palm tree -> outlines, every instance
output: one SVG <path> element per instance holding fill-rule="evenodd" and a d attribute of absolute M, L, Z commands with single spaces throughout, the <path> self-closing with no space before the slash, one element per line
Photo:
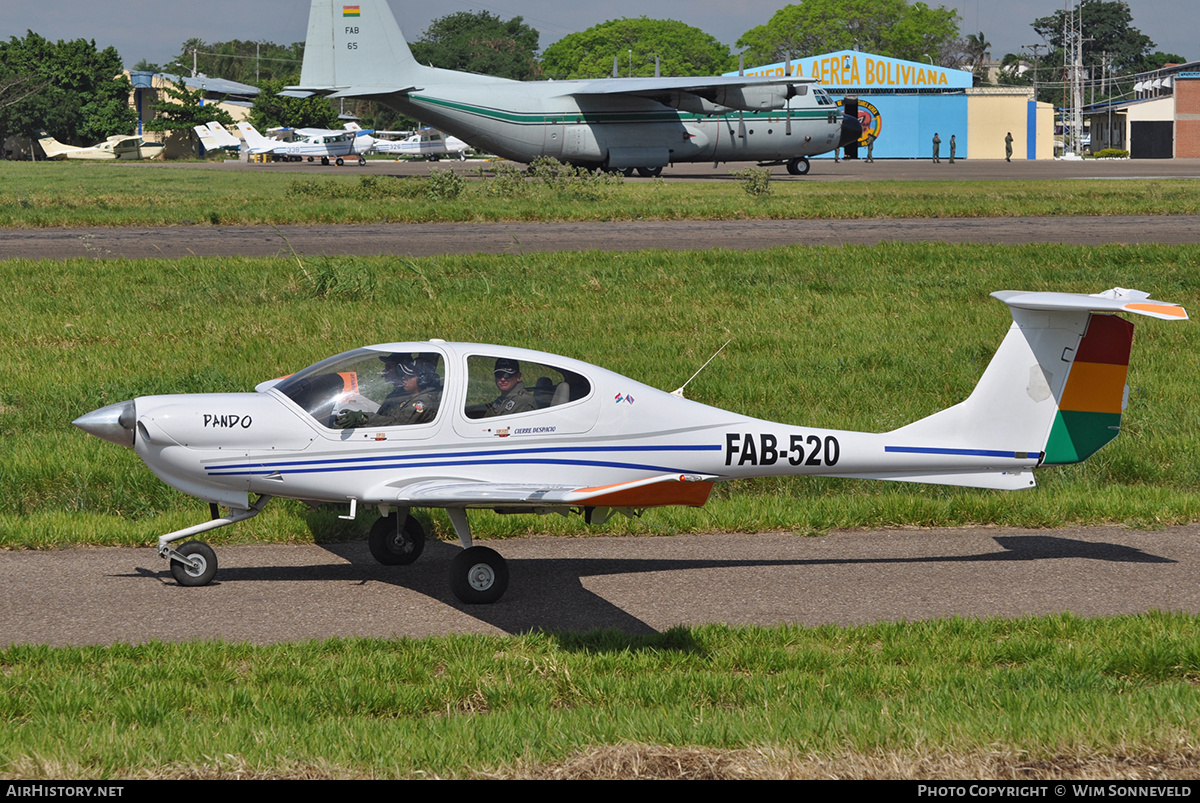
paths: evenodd
<path fill-rule="evenodd" d="M 984 62 L 989 54 L 991 43 L 987 41 L 984 33 L 981 31 L 976 34 L 967 34 L 964 49 L 971 66 L 971 70 L 980 82 L 984 78 L 982 74 Z"/>

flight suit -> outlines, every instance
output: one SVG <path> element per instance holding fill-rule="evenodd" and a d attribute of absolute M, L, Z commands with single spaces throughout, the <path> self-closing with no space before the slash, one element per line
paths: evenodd
<path fill-rule="evenodd" d="M 523 381 L 518 381 L 508 393 L 500 396 L 488 406 L 485 417 L 491 417 L 514 414 L 538 409 L 534 395 L 526 389 Z"/>
<path fill-rule="evenodd" d="M 374 415 L 369 416 L 368 425 L 401 425 L 425 423 L 434 420 L 440 401 L 441 389 L 428 388 L 411 395 L 389 396 Z"/>

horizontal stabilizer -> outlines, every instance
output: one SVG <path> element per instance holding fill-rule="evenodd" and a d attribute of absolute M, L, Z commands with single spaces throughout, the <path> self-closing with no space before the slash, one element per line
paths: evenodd
<path fill-rule="evenodd" d="M 1050 292 L 999 291 L 990 294 L 1013 308 L 1043 311 L 1118 312 L 1143 315 L 1166 320 L 1187 320 L 1188 316 L 1184 308 L 1176 304 L 1149 299 L 1149 293 L 1123 288 L 1114 288 L 1102 293 L 1090 295 Z"/>

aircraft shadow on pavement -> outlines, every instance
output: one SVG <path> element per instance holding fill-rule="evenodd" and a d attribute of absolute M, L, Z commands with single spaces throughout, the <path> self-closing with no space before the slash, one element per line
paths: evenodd
<path fill-rule="evenodd" d="M 963 555 L 798 559 L 782 557 L 777 559 L 532 558 L 509 558 L 510 586 L 500 602 L 489 605 L 464 605 L 450 591 L 447 578 L 449 564 L 460 548 L 455 544 L 431 539 L 420 559 L 411 566 L 382 566 L 372 559 L 364 541 L 318 544 L 323 549 L 347 562 L 302 566 L 250 567 L 222 566 L 214 584 L 244 582 L 382 582 L 418 593 L 509 633 L 568 631 L 577 632 L 612 629 L 635 635 L 657 633 L 656 629 L 585 587 L 584 577 L 714 569 L 893 564 L 1014 562 L 1067 559 L 1079 559 L 1125 563 L 1173 564 L 1177 561 L 1124 545 L 1042 535 L 995 536 L 1000 551 Z M 172 582 L 169 572 L 140 570 L 139 574 Z"/>

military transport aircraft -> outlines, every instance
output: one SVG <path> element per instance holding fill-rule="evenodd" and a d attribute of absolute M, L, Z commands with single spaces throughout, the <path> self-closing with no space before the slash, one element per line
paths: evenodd
<path fill-rule="evenodd" d="M 84 147 L 76 147 L 65 145 L 57 140 L 44 131 L 40 131 L 38 141 L 49 160 L 133 160 L 150 159 L 162 153 L 164 147 L 162 143 L 145 142 L 141 136 L 115 135 L 96 145 Z"/>
<path fill-rule="evenodd" d="M 626 78 L 525 82 L 422 66 L 413 57 L 386 0 L 361 0 L 353 6 L 332 0 L 312 0 L 300 85 L 286 88 L 289 95 L 314 94 L 379 101 L 467 142 L 476 150 L 525 163 L 546 156 L 579 166 L 620 170 L 637 167 L 651 173 L 675 162 L 757 161 L 762 164 L 786 164 L 790 173 L 803 174 L 809 170 L 808 158 L 856 142 L 862 134 L 855 98 L 845 99 L 845 114 L 813 79 L 749 76 Z"/>
<path fill-rule="evenodd" d="M 369 550 L 382 564 L 411 564 L 421 554 L 426 536 L 412 508 L 444 508 L 463 546 L 451 565 L 451 589 L 465 603 L 494 602 L 508 587 L 507 563 L 493 549 L 473 545 L 466 510 L 487 508 L 500 513 L 580 513 L 589 524 L 603 523 L 614 511 L 633 516 L 645 508 L 669 505 L 702 506 L 717 481 L 760 476 L 820 475 L 1012 490 L 1032 488 L 1034 467 L 1081 462 L 1118 434 L 1134 325 L 1113 313 L 1124 312 L 1168 320 L 1188 319 L 1184 308 L 1118 287 L 1099 295 L 1005 291 L 991 294 L 1009 306 L 1014 322 L 973 392 L 964 402 L 896 430 L 878 434 L 817 429 L 760 420 L 710 407 L 573 359 L 519 348 L 435 340 L 374 345 L 331 357 L 290 376 L 260 384 L 254 392 L 139 397 L 91 411 L 72 423 L 95 436 L 132 448 L 161 481 L 210 503 L 213 520 L 159 537 L 158 548 L 180 585 L 206 585 L 217 572 L 216 554 L 206 543 L 182 539 L 253 517 L 274 496 L 349 505 L 349 519 L 363 506 L 377 507 L 382 516 L 370 529 Z"/>

